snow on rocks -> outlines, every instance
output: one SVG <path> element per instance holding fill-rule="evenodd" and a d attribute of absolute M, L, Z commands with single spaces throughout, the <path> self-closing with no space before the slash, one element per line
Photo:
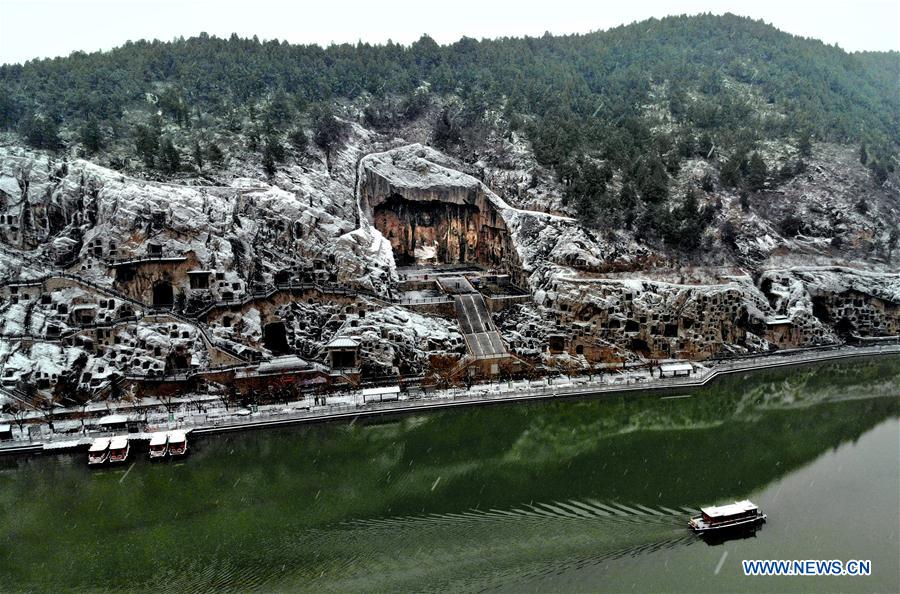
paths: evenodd
<path fill-rule="evenodd" d="M 432 316 L 425 316 L 398 306 L 391 306 L 376 311 L 361 318 L 355 318 L 356 324 L 346 324 L 332 338 L 339 336 L 353 338 L 360 344 L 360 354 L 363 361 L 363 367 L 371 373 L 379 375 L 394 375 L 398 373 L 417 374 L 426 371 L 429 355 L 440 354 L 462 355 L 465 351 L 465 342 L 455 321 Z"/>

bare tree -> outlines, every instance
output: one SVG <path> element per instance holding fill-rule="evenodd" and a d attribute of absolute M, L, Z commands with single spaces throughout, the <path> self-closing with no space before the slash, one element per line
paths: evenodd
<path fill-rule="evenodd" d="M 41 393 L 33 382 L 28 381 L 23 384 L 22 388 L 26 401 L 33 404 L 34 408 L 40 412 L 44 420 L 52 432 L 55 432 L 54 420 L 57 407 L 60 407 L 60 396 L 58 392 L 54 391 L 47 393 Z"/>
<path fill-rule="evenodd" d="M 3 405 L 2 413 L 12 416 L 12 417 L 19 429 L 20 433 L 24 433 L 24 427 L 26 418 L 28 411 L 33 410 L 18 400 L 13 400 Z"/>
<path fill-rule="evenodd" d="M 241 396 L 233 381 L 226 383 L 225 389 L 219 392 L 219 399 L 225 407 L 226 411 L 230 410 L 230 406 L 239 402 Z"/>

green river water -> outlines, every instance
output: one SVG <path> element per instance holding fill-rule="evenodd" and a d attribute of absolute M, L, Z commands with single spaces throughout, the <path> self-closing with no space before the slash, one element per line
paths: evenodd
<path fill-rule="evenodd" d="M 900 592 L 900 357 L 735 376 L 681 398 L 629 396 L 491 406 L 369 421 L 250 431 L 192 440 L 190 457 L 178 463 L 150 464 L 142 453 L 124 468 L 88 470 L 83 454 L 0 459 L 0 591 L 143 591 L 166 592 L 241 591 L 504 591 L 515 592 L 798 591 Z M 759 504 L 770 520 L 750 538 L 707 544 L 685 527 L 691 509 L 747 497 Z M 873 575 L 866 577 L 744 577 L 741 559 L 871 559 Z"/>

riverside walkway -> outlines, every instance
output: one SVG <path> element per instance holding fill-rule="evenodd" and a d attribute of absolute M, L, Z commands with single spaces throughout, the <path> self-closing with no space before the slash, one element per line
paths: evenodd
<path fill-rule="evenodd" d="M 660 378 L 636 374 L 607 374 L 584 377 L 560 378 L 563 382 L 531 381 L 515 381 L 477 385 L 468 389 L 418 390 L 402 394 L 399 400 L 388 402 L 365 402 L 360 393 L 353 392 L 327 397 L 329 404 L 312 406 L 308 399 L 291 403 L 260 406 L 257 412 L 207 409 L 212 415 L 188 415 L 186 410 L 197 407 L 197 401 L 184 399 L 185 414 L 174 422 L 167 422 L 162 415 L 147 420 L 154 430 L 180 429 L 203 435 L 258 428 L 315 422 L 336 421 L 378 416 L 420 412 L 464 406 L 472 406 L 558 398 L 595 397 L 633 393 L 669 395 L 676 394 L 683 395 L 707 385 L 721 376 L 800 365 L 885 356 L 900 356 L 900 344 L 863 347 L 838 347 L 827 349 L 784 351 L 774 354 L 704 362 L 695 365 L 696 373 L 688 377 Z M 31 453 L 63 450 L 84 447 L 94 438 L 108 433 L 92 431 L 83 436 L 59 434 L 44 435 L 40 440 L 30 440 L 25 433 L 0 448 L 0 454 Z M 109 411 L 127 414 L 130 407 L 117 407 Z M 146 439 L 146 434 L 129 434 L 131 439 Z M 215 407 L 214 399 L 206 398 L 205 405 Z"/>

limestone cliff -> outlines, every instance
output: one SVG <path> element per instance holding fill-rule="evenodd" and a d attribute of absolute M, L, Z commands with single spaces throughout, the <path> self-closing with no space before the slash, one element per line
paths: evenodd
<path fill-rule="evenodd" d="M 0 150 L 0 359 L 3 384 L 11 388 L 31 381 L 47 388 L 63 377 L 98 390 L 117 377 L 137 382 L 183 369 L 196 372 L 293 353 L 325 365 L 330 341 L 340 336 L 358 346 L 362 378 L 430 373 L 434 357 L 461 358 L 467 349 L 451 308 L 420 274 L 454 267 L 480 271 L 471 278 L 484 295 L 510 351 L 533 365 L 546 365 L 562 355 L 581 366 L 638 358 L 696 358 L 900 334 L 900 276 L 895 271 L 885 223 L 868 221 L 858 213 L 842 218 L 850 256 L 873 244 L 872 260 L 860 259 L 849 265 L 823 249 L 811 254 L 812 236 L 772 239 L 771 220 L 754 213 L 743 218 L 729 205 L 721 216 L 739 218 L 747 235 L 713 238 L 714 244 L 733 241 L 736 257 L 720 266 L 683 267 L 674 256 L 637 241 L 631 234 L 593 232 L 566 215 L 539 210 L 534 199 L 507 201 L 509 187 L 494 172 L 478 180 L 472 167 L 425 145 L 387 139 L 350 123 L 348 140 L 326 159 L 287 166 L 265 181 L 244 171 L 211 184 L 199 179 L 180 184 L 130 177 L 81 159 L 64 160 L 7 143 Z M 793 207 L 816 229 L 822 197 L 812 193 Z M 874 213 L 890 217 L 892 198 L 872 199 Z M 799 267 L 793 263 L 804 258 L 823 265 Z M 749 256 L 766 245 L 764 256 Z"/>

